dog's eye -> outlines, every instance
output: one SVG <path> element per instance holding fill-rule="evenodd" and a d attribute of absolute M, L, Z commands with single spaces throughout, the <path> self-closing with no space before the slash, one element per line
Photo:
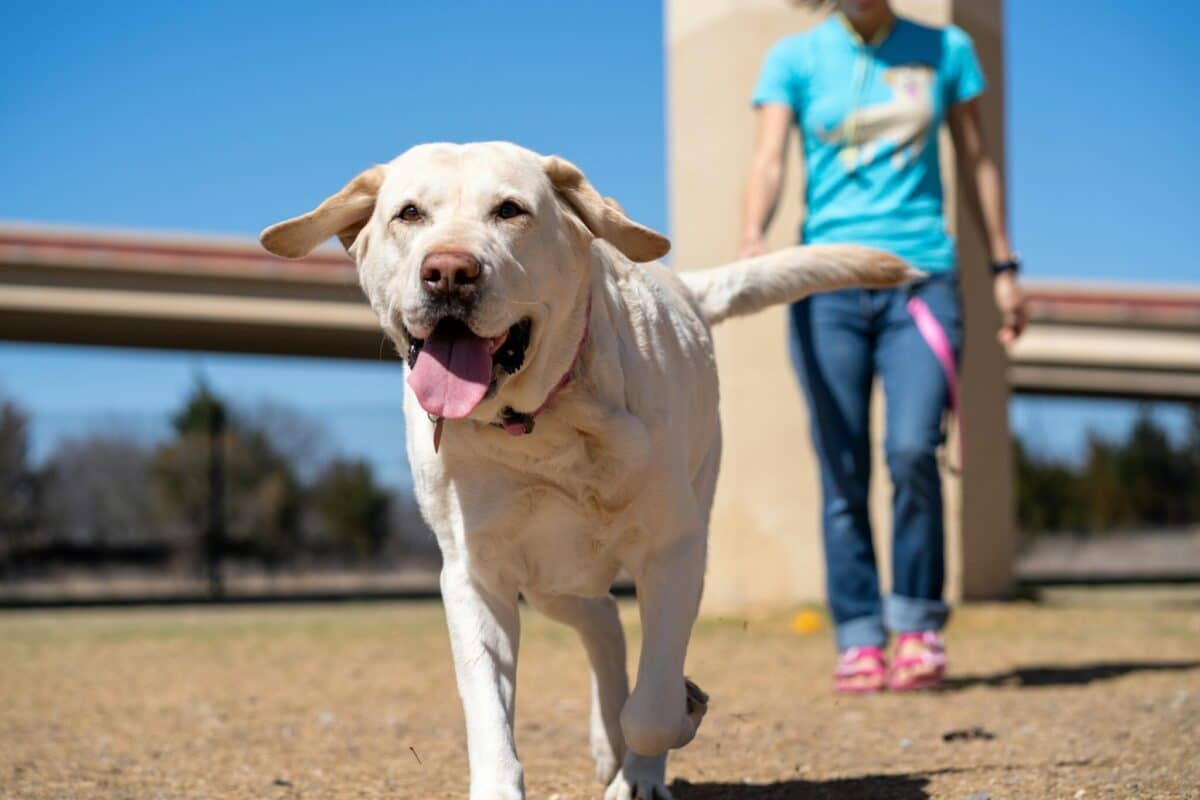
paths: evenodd
<path fill-rule="evenodd" d="M 495 210 L 494 215 L 500 219 L 506 220 L 521 216 L 528 214 L 528 212 L 516 203 L 510 200 L 506 200 L 499 205 Z"/>
<path fill-rule="evenodd" d="M 396 215 L 396 219 L 406 222 L 416 222 L 421 220 L 423 215 L 419 209 L 414 204 L 408 204 Z"/>

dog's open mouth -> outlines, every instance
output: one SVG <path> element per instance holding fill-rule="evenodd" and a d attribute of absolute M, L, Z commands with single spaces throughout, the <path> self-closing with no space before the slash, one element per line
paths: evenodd
<path fill-rule="evenodd" d="M 426 339 L 409 338 L 408 363 L 411 369 L 408 382 L 422 408 L 432 416 L 449 419 L 459 419 L 468 416 L 478 404 L 495 392 L 501 375 L 516 373 L 523 366 L 530 339 L 532 323 L 528 318 L 522 319 L 498 337 L 486 338 L 475 335 L 466 324 L 455 318 L 447 317 L 442 319 Z"/>

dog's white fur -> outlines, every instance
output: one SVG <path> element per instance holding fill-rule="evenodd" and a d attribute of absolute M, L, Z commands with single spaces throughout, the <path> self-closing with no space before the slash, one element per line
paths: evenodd
<path fill-rule="evenodd" d="M 465 420 L 446 421 L 440 453 L 433 449 L 433 423 L 406 391 L 408 449 L 420 509 L 437 535 L 444 559 L 441 582 L 457 678 L 467 722 L 471 799 L 524 798 L 523 777 L 512 734 L 518 632 L 518 592 L 534 607 L 578 630 L 592 667 L 591 743 L 598 775 L 607 785 L 606 800 L 669 797 L 664 778 L 667 751 L 691 741 L 706 707 L 702 693 L 685 687 L 684 660 L 702 589 L 708 524 L 721 450 L 717 378 L 709 324 L 820 290 L 853 285 L 888 286 L 910 279 L 915 273 L 894 257 L 858 246 L 799 247 L 705 272 L 679 274 L 651 261 L 667 253 L 668 240 L 628 219 L 615 202 L 601 198 L 574 165 L 505 143 L 424 145 L 363 173 L 313 211 L 262 232 L 268 251 L 299 258 L 330 236 L 338 235 L 358 264 L 362 286 L 387 333 L 404 353 L 410 336 L 425 338 L 438 322 L 418 277 L 425 254 L 448 247 L 474 255 L 483 267 L 468 324 L 481 337 L 498 337 L 524 316 L 532 320 L 532 337 L 523 366 Z M 622 567 L 636 583 L 644 637 L 634 690 L 629 693 L 623 633 L 609 587 Z M 534 433 L 516 438 L 491 424 L 505 405 L 527 413 L 539 407 L 574 363 L 573 379 L 537 419 Z M 494 210 L 508 199 L 530 212 L 514 220 L 501 219 Z M 408 203 L 422 210 L 418 223 L 395 219 Z M 587 344 L 577 364 L 574 357 L 587 325 Z"/>

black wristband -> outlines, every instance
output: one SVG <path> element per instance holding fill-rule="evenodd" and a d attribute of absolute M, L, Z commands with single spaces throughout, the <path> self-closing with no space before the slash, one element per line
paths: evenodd
<path fill-rule="evenodd" d="M 1019 272 L 1021 265 L 1020 257 L 1015 255 L 1006 261 L 994 262 L 990 265 L 993 276 L 997 276 L 1006 273 L 1015 273 Z"/>

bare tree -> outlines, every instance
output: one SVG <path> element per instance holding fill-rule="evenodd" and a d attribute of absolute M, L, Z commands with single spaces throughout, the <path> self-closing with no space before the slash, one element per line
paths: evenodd
<path fill-rule="evenodd" d="M 389 562 L 403 561 L 434 567 L 440 565 L 441 555 L 435 535 L 422 516 L 413 492 L 409 489 L 393 492 L 390 506 L 389 523 L 390 534 L 386 549 Z"/>
<path fill-rule="evenodd" d="M 234 410 L 234 415 L 243 429 L 254 430 L 261 434 L 272 451 L 289 463 L 298 480 L 307 484 L 315 482 L 331 461 L 334 450 L 327 431 L 321 423 L 297 409 L 278 402 L 267 400 L 248 407 L 239 407 Z"/>
<path fill-rule="evenodd" d="M 36 503 L 36 484 L 33 473 L 28 463 L 28 418 L 20 408 L 10 401 L 5 401 L 0 404 L 0 553 L 4 552 L 20 537 L 28 534 L 34 528 Z"/>
<path fill-rule="evenodd" d="M 45 469 L 42 521 L 52 540 L 80 545 L 111 546 L 157 542 L 167 538 L 162 527 L 163 517 L 162 508 L 151 486 L 148 452 L 132 438 L 111 434 L 94 434 L 88 436 L 61 440 L 48 458 Z"/>

